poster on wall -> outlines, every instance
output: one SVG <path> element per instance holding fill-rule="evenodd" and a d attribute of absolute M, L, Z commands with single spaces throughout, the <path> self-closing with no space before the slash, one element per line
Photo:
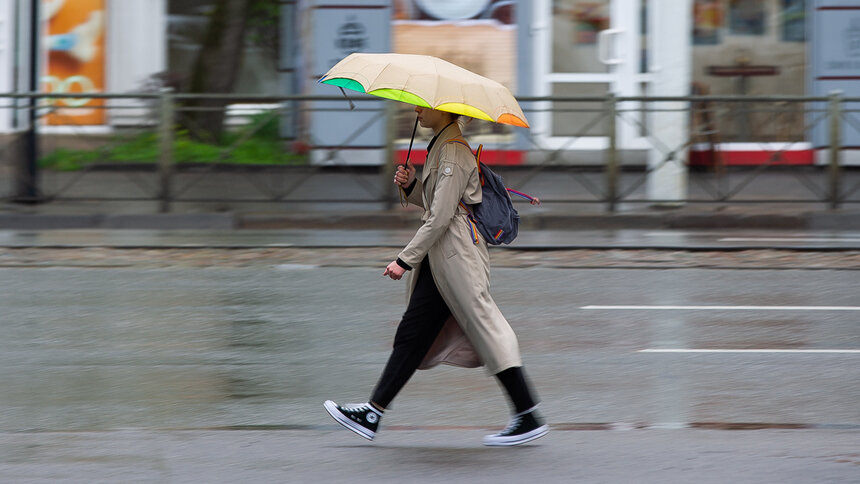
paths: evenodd
<path fill-rule="evenodd" d="M 806 8 L 804 0 L 782 0 L 782 10 L 781 14 L 782 32 L 781 39 L 786 42 L 806 42 L 805 13 Z"/>
<path fill-rule="evenodd" d="M 429 55 L 444 59 L 459 66 L 495 80 L 515 92 L 517 54 L 516 35 L 515 2 L 508 0 L 393 0 L 392 50 L 399 53 Z M 398 122 L 398 138 L 407 138 L 411 136 L 411 121 Z M 481 129 L 502 132 L 508 130 L 504 126 L 491 123 L 478 123 Z M 415 117 L 410 108 L 406 107 L 401 114 L 405 119 Z M 478 129 L 474 123 L 472 129 Z"/>
<path fill-rule="evenodd" d="M 719 0 L 695 0 L 693 6 L 694 23 L 693 24 L 693 41 L 694 45 L 715 45 L 720 43 L 720 29 L 723 28 L 723 11 L 722 6 Z"/>
<path fill-rule="evenodd" d="M 45 24 L 44 46 L 47 59 L 46 74 L 41 78 L 43 91 L 53 93 L 98 93 L 104 91 L 105 77 L 104 37 L 105 27 L 105 0 L 42 0 L 42 14 Z M 105 125 L 104 101 L 94 99 L 64 98 L 50 100 L 53 108 L 45 118 L 48 125 Z"/>
<path fill-rule="evenodd" d="M 736 35 L 764 35 L 765 31 L 765 2 L 762 0 L 731 0 L 729 17 L 730 29 L 731 34 Z"/>
<path fill-rule="evenodd" d="M 508 86 L 514 80 L 513 69 L 516 53 L 516 27 L 514 13 L 515 2 L 491 0 L 394 0 L 394 14 L 393 47 L 396 52 L 403 53 L 433 55 L 497 80 Z"/>

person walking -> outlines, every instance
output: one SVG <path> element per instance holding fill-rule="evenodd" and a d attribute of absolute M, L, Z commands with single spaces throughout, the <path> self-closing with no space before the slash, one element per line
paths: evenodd
<path fill-rule="evenodd" d="M 404 190 L 408 201 L 424 208 L 423 224 L 396 259 L 385 268 L 383 275 L 397 281 L 410 271 L 408 290 L 409 302 L 396 331 L 392 352 L 369 400 L 365 403 L 340 405 L 331 400 L 324 401 L 324 408 L 338 423 L 367 439 L 373 440 L 385 411 L 416 370 L 428 368 L 443 363 L 466 367 L 485 366 L 497 379 L 509 398 L 513 415 L 507 427 L 499 433 L 485 436 L 482 443 L 491 446 L 511 446 L 525 443 L 543 436 L 550 430 L 538 412 L 536 398 L 524 372 L 516 335 L 490 295 L 489 288 L 490 271 L 487 244 L 472 226 L 465 206 L 481 202 L 481 186 L 475 158 L 462 136 L 457 114 L 416 106 L 418 123 L 434 132 L 420 179 L 416 175 L 415 166 L 399 166 L 394 177 L 394 183 Z"/>

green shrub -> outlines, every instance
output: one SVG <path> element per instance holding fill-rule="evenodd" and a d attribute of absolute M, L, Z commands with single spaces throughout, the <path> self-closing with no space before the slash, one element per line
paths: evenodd
<path fill-rule="evenodd" d="M 48 155 L 39 159 L 38 165 L 41 167 L 53 169 L 60 171 L 76 171 L 81 169 L 85 166 L 100 161 L 101 155 L 98 151 L 84 151 L 61 148 Z"/>
<path fill-rule="evenodd" d="M 224 137 L 222 146 L 194 141 L 185 130 L 175 132 L 173 156 L 176 163 L 219 163 L 239 165 L 295 165 L 307 163 L 307 156 L 290 153 L 279 136 L 278 118 L 264 113 L 252 117 L 252 122 L 238 130 L 228 132 Z M 44 168 L 62 171 L 75 171 L 96 163 L 157 163 L 160 156 L 160 141 L 156 132 L 146 132 L 127 137 L 118 136 L 107 145 L 93 150 L 77 150 L 61 148 L 41 158 L 38 165 Z M 238 140 L 246 138 L 245 140 L 237 144 Z"/>

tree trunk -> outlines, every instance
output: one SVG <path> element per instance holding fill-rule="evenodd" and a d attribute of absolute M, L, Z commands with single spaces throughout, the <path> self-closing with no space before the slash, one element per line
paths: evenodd
<path fill-rule="evenodd" d="M 216 94 L 227 94 L 232 93 L 241 68 L 246 26 L 252 0 L 217 0 L 208 27 L 206 36 L 194 66 L 189 91 L 193 93 Z M 185 118 L 189 121 L 184 123 L 193 139 L 216 143 L 220 140 L 224 124 L 226 100 L 201 100 L 187 103 L 193 110 L 187 112 Z"/>

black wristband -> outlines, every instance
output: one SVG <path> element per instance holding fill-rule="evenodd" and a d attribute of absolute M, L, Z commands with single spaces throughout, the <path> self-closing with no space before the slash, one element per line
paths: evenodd
<path fill-rule="evenodd" d="M 404 189 L 404 193 L 407 195 L 405 196 L 409 196 L 413 190 L 417 182 L 417 179 L 414 179 L 412 183 L 406 188 Z"/>
<path fill-rule="evenodd" d="M 402 268 L 408 271 L 412 270 L 412 267 L 410 266 L 401 259 L 398 257 L 396 261 L 397 264 Z"/>

